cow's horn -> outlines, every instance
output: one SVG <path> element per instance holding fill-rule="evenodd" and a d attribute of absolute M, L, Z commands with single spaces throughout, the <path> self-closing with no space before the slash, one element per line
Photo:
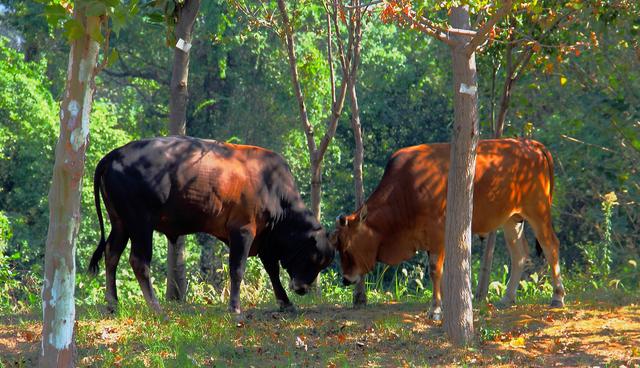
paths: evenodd
<path fill-rule="evenodd" d="M 361 209 L 359 215 L 359 220 L 360 222 L 365 221 L 366 217 L 367 217 L 368 211 L 366 204 L 364 204 Z"/>
<path fill-rule="evenodd" d="M 348 223 L 348 221 L 345 215 L 339 215 L 337 218 L 337 222 L 338 222 L 340 226 L 346 226 Z"/>

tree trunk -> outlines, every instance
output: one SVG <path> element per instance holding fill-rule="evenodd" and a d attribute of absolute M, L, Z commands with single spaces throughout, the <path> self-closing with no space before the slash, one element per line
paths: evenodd
<path fill-rule="evenodd" d="M 199 267 L 202 281 L 212 285 L 216 291 L 220 292 L 223 288 L 224 279 L 222 273 L 217 271 L 222 270 L 222 256 L 216 254 L 216 245 L 217 241 L 216 238 L 205 233 L 197 233 L 196 238 L 200 246 L 200 262 Z M 224 250 L 227 247 L 219 247 Z"/>
<path fill-rule="evenodd" d="M 473 197 L 473 182 L 475 173 L 476 151 L 479 137 L 478 126 L 477 83 L 475 53 L 468 54 L 464 48 L 464 36 L 451 36 L 456 42 L 452 49 L 453 78 L 454 82 L 454 123 L 451 146 L 451 155 L 448 180 L 445 233 L 445 250 L 446 254 L 443 278 L 444 329 L 453 343 L 460 345 L 468 345 L 473 337 L 473 323 L 470 261 L 471 257 L 471 232 Z M 449 18 L 452 28 L 470 29 L 468 6 L 451 8 Z"/>
<path fill-rule="evenodd" d="M 356 210 L 360 208 L 364 202 L 363 173 L 363 164 L 364 154 L 362 132 L 359 114 L 359 107 L 357 97 L 357 93 L 355 85 L 356 79 L 354 75 L 349 87 L 351 102 L 351 124 L 354 136 L 355 143 L 353 169 L 354 181 L 355 205 Z M 366 305 L 367 301 L 365 279 L 363 278 L 354 287 L 352 300 L 354 305 Z"/>
<path fill-rule="evenodd" d="M 478 301 L 484 300 L 488 294 L 488 288 L 490 280 L 490 276 L 496 240 L 496 232 L 494 231 L 489 234 L 487 241 L 486 247 L 484 249 L 483 256 L 481 260 L 481 265 L 478 278 L 478 282 L 476 294 L 475 298 Z"/>
<path fill-rule="evenodd" d="M 506 59 L 506 73 L 500 103 L 500 107 L 497 119 L 492 124 L 494 138 L 500 138 L 503 134 L 505 120 L 511 96 L 512 87 L 514 82 L 514 75 L 515 69 L 513 65 L 513 48 L 511 44 L 507 44 L 505 53 Z M 483 256 L 481 260 L 481 265 L 475 299 L 479 301 L 483 300 L 487 297 L 493 258 L 497 236 L 495 230 L 489 234 L 486 246 L 483 252 Z M 491 120 L 494 120 L 492 107 L 492 113 Z"/>
<path fill-rule="evenodd" d="M 318 152 L 310 153 L 312 158 L 311 161 L 311 209 L 316 219 L 320 222 L 321 212 L 321 202 L 322 180 L 322 161 L 316 158 Z"/>
<path fill-rule="evenodd" d="M 177 14 L 177 21 L 175 32 L 179 47 L 175 46 L 170 93 L 169 108 L 170 112 L 169 131 L 171 135 L 186 135 L 186 110 L 188 99 L 188 83 L 189 59 L 193 28 L 200 4 L 200 0 L 186 0 L 182 6 L 178 5 Z M 184 301 L 186 293 L 185 248 L 184 237 L 179 237 L 175 243 L 168 241 L 167 280 L 166 299 Z"/>
<path fill-rule="evenodd" d="M 89 118 L 95 89 L 94 82 L 99 44 L 89 36 L 101 30 L 99 17 L 87 17 L 84 6 L 77 4 L 74 10 L 74 18 L 84 26 L 85 34 L 71 43 L 66 89 L 60 108 L 60 134 L 56 147 L 52 183 L 48 198 L 50 214 L 45 253 L 44 278 L 42 293 L 43 311 L 42 351 L 39 363 L 40 367 L 74 367 L 75 344 L 73 340 L 75 313 L 74 293 L 76 268 L 75 263 L 75 249 L 80 222 L 81 192 L 89 130 Z"/>

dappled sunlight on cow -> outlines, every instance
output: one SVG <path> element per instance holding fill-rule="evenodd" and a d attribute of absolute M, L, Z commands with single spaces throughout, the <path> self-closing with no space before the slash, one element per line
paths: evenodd
<path fill-rule="evenodd" d="M 299 294 L 305 294 L 319 272 L 331 263 L 335 251 L 328 242 L 325 230 L 305 206 L 297 190 L 288 166 L 278 154 L 262 148 L 224 143 L 187 137 L 165 137 L 132 142 L 107 154 L 97 165 L 94 178 L 94 195 L 101 231 L 101 240 L 91 259 L 89 270 L 95 273 L 104 252 L 106 267 L 106 298 L 111 310 L 118 304 L 115 277 L 117 265 L 129 239 L 132 244 L 130 262 L 147 303 L 153 310 L 161 311 L 150 281 L 150 265 L 152 253 L 152 234 L 154 230 L 163 233 L 173 242 L 181 235 L 205 231 L 228 244 L 230 249 L 229 264 L 231 284 L 229 309 L 240 314 L 239 294 L 248 256 L 258 255 L 270 278 L 278 304 L 283 309 L 293 308 L 279 278 L 280 264 L 290 276 L 292 290 Z M 111 224 L 111 232 L 105 242 L 100 201 L 101 192 Z"/>
<path fill-rule="evenodd" d="M 377 261 L 389 264 L 397 264 L 412 257 L 419 250 L 427 251 L 429 258 L 429 270 L 433 285 L 433 299 L 430 312 L 432 318 L 439 319 L 441 311 L 441 281 L 444 259 L 445 213 L 450 152 L 449 144 L 430 144 L 404 148 L 393 154 L 387 165 L 380 183 L 362 207 L 353 214 L 340 216 L 329 241 L 338 248 L 345 285 L 360 282 L 363 276 L 371 270 Z M 510 277 L 502 304 L 515 304 L 517 288 L 528 256 L 528 249 L 523 233 L 523 219 L 531 225 L 551 267 L 554 289 L 551 306 L 563 306 L 565 294 L 560 275 L 559 260 L 559 242 L 553 230 L 551 220 L 551 208 L 553 185 L 553 161 L 545 147 L 538 142 L 530 140 L 502 139 L 481 141 L 478 146 L 474 192 L 472 233 L 486 234 L 502 226 L 511 259 Z"/>

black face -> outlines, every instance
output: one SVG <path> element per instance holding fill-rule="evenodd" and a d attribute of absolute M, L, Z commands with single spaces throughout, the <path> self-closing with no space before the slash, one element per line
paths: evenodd
<path fill-rule="evenodd" d="M 298 239 L 297 245 L 288 250 L 293 253 L 285 256 L 282 262 L 283 266 L 287 271 L 291 279 L 290 287 L 298 294 L 303 295 L 308 291 L 309 287 L 317 277 L 318 273 L 328 266 L 329 266 L 333 259 L 335 254 L 334 250 L 327 240 L 326 232 L 322 229 L 310 231 Z"/>

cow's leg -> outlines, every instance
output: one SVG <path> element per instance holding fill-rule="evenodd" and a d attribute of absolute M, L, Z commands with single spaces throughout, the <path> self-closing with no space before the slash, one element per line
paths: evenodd
<path fill-rule="evenodd" d="M 518 222 L 513 219 L 509 219 L 503 226 L 506 245 L 510 255 L 511 263 L 509 279 L 505 294 L 499 303 L 503 306 L 507 306 L 515 304 L 516 300 L 516 295 L 520 280 L 526 263 L 527 257 L 526 246 L 523 242 L 524 233 L 523 230 L 523 222 Z"/>
<path fill-rule="evenodd" d="M 254 232 L 247 229 L 242 229 L 231 231 L 229 242 L 230 249 L 229 256 L 229 262 L 231 285 L 229 310 L 234 313 L 238 314 L 241 312 L 240 307 L 240 286 L 245 272 L 246 262 L 254 237 Z"/>
<path fill-rule="evenodd" d="M 131 234 L 132 247 L 131 245 L 130 262 L 131 266 L 138 281 L 145 299 L 150 308 L 161 315 L 162 310 L 154 292 L 150 278 L 150 265 L 152 257 L 152 242 L 153 232 L 149 226 L 143 230 L 139 230 L 136 234 Z"/>
<path fill-rule="evenodd" d="M 281 283 L 280 278 L 280 269 L 277 258 L 269 255 L 261 254 L 259 256 L 271 281 L 275 296 L 281 311 L 295 311 L 295 307 L 293 305 L 290 301 L 286 292 Z"/>
<path fill-rule="evenodd" d="M 553 284 L 553 294 L 551 303 L 551 307 L 564 307 L 564 302 L 565 290 L 562 282 L 559 263 L 559 241 L 552 227 L 551 222 L 550 215 L 547 216 L 542 216 L 540 217 L 546 220 L 538 221 L 533 221 L 533 218 L 529 221 L 540 244 L 551 269 L 552 280 Z"/>
<path fill-rule="evenodd" d="M 441 283 L 444 261 L 444 249 L 439 251 L 431 251 L 428 253 L 429 263 L 429 272 L 433 287 L 432 303 L 428 314 L 428 318 L 434 320 L 441 320 L 442 316 L 442 306 Z"/>
<path fill-rule="evenodd" d="M 353 307 L 364 307 L 367 303 L 367 298 L 365 280 L 366 282 L 366 275 L 362 275 L 359 281 L 355 284 L 352 295 Z"/>
<path fill-rule="evenodd" d="M 105 251 L 106 288 L 106 293 L 107 307 L 111 313 L 116 310 L 118 302 L 116 284 L 116 271 L 122 253 L 128 240 L 128 237 L 121 223 L 112 221 L 112 228 L 107 240 Z"/>

